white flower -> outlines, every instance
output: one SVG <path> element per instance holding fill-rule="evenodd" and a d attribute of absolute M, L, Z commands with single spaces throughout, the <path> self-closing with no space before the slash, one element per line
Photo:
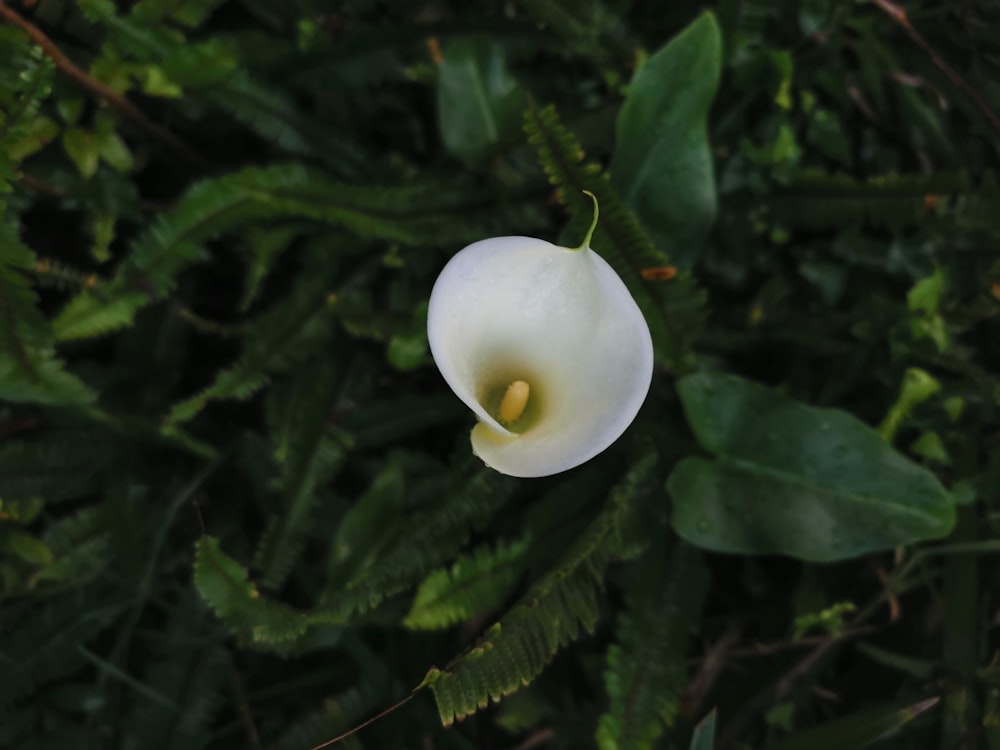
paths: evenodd
<path fill-rule="evenodd" d="M 594 222 L 581 248 L 569 249 L 529 237 L 499 237 L 473 243 L 455 255 L 442 271 L 431 293 L 428 315 L 428 337 L 433 357 L 447 383 L 480 419 L 471 434 L 473 451 L 488 465 L 502 473 L 522 477 L 548 476 L 584 463 L 611 445 L 633 421 L 647 394 L 652 377 L 653 347 L 647 324 L 627 288 L 608 264 L 588 247 L 597 221 L 596 198 Z"/>

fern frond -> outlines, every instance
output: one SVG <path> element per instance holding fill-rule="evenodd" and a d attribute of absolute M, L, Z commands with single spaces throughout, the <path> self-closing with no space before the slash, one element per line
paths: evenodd
<path fill-rule="evenodd" d="M 87 291 L 83 291 L 68 302 L 53 321 L 53 328 L 56 338 L 60 341 L 66 341 L 98 337 L 131 325 L 137 312 L 148 303 L 149 298 L 141 292 L 122 293 L 106 299 Z"/>
<path fill-rule="evenodd" d="M 433 691 L 442 722 L 446 726 L 480 709 L 531 682 L 562 648 L 577 638 L 581 629 L 591 633 L 598 619 L 598 590 L 602 588 L 604 570 L 611 561 L 620 559 L 631 546 L 627 532 L 640 490 L 655 473 L 656 455 L 650 452 L 633 467 L 611 493 L 604 509 L 549 572 L 531 588 L 523 598 L 482 636 L 473 647 L 442 670 L 432 668 L 418 688 L 428 687 Z"/>
<path fill-rule="evenodd" d="M 468 539 L 473 527 L 480 528 L 511 497 L 518 484 L 510 478 L 485 469 L 472 477 L 460 490 L 446 497 L 435 507 L 425 511 L 409 514 L 392 531 L 392 535 L 378 556 L 345 581 L 337 575 L 332 578 L 333 586 L 326 591 L 313 619 L 318 623 L 348 619 L 353 612 L 373 608 L 386 598 L 396 594 L 415 584 L 429 571 L 451 557 Z"/>
<path fill-rule="evenodd" d="M 31 587 L 42 588 L 48 593 L 70 589 L 77 589 L 100 573 L 108 564 L 110 555 L 108 554 L 111 538 L 102 509 L 98 507 L 88 507 L 71 516 L 56 521 L 46 531 L 43 540 L 52 552 L 53 560 L 35 573 L 30 581 Z"/>
<path fill-rule="evenodd" d="M 628 33 L 621 19 L 612 13 L 605 3 L 594 0 L 574 1 L 556 0 L 521 0 L 520 4 L 539 26 L 548 26 L 566 42 L 566 48 L 579 55 L 587 55 L 598 60 L 605 59 L 610 52 L 623 52 L 628 38 Z M 609 43 L 603 40 L 611 40 L 619 49 L 609 49 Z"/>
<path fill-rule="evenodd" d="M 247 569 L 222 552 L 218 540 L 206 535 L 197 542 L 194 578 L 197 589 L 208 605 L 239 639 L 251 643 L 257 641 L 269 643 L 292 641 L 304 633 L 309 623 L 304 613 L 262 597 L 257 587 L 249 581 Z"/>
<path fill-rule="evenodd" d="M 409 396 L 374 401 L 345 417 L 343 424 L 345 431 L 350 434 L 354 445 L 358 448 L 370 448 L 385 445 L 444 423 L 460 421 L 467 416 L 463 405 L 449 394 L 438 396 L 415 397 Z"/>
<path fill-rule="evenodd" d="M 34 266 L 34 255 L 20 243 L 14 226 L 7 225 L 0 228 L 0 351 L 11 352 L 27 371 L 31 370 L 29 359 L 31 350 L 49 346 L 52 341 L 52 334 L 47 321 L 37 308 L 37 296 L 32 289 L 28 275 Z"/>
<path fill-rule="evenodd" d="M 302 273 L 295 288 L 285 299 L 248 327 L 244 339 L 244 353 L 235 365 L 220 372 L 213 383 L 198 394 L 174 405 L 166 420 L 168 424 L 175 425 L 190 420 L 213 400 L 247 400 L 269 381 L 272 375 L 282 372 L 324 346 L 324 341 L 330 334 L 334 302 L 329 293 L 332 269 L 328 263 L 325 268 L 311 266 Z"/>
<path fill-rule="evenodd" d="M 0 400 L 49 404 L 83 404 L 94 400 L 95 396 L 79 379 L 65 370 L 62 361 L 56 358 L 53 348 L 53 333 L 48 321 L 37 307 L 38 301 L 28 275 L 34 267 L 34 256 L 18 239 L 15 224 L 6 223 L 0 226 Z M 3 206 L 0 202 L 0 218 L 3 218 Z"/>
<path fill-rule="evenodd" d="M 196 92 L 206 103 L 220 108 L 231 117 L 254 132 L 265 141 L 286 152 L 319 160 L 346 177 L 357 178 L 365 174 L 368 163 L 359 144 L 332 128 L 329 123 L 321 123 L 310 118 L 290 99 L 275 88 L 254 78 L 244 70 L 237 70 L 222 80 Z"/>
<path fill-rule="evenodd" d="M 237 175 L 241 188 L 257 200 L 265 210 L 275 215 L 307 217 L 346 228 L 360 238 L 376 238 L 413 245 L 461 243 L 481 239 L 481 224 L 497 211 L 496 195 L 482 189 L 443 181 L 407 184 L 360 184 L 334 181 L 322 173 L 299 164 L 284 164 L 263 169 L 247 169 Z"/>
<path fill-rule="evenodd" d="M 407 628 L 425 630 L 446 628 L 499 605 L 516 583 L 523 569 L 528 540 L 522 539 L 506 545 L 501 544 L 495 550 L 487 546 L 480 547 L 471 554 L 462 556 L 449 568 L 442 568 L 431 573 L 419 587 L 410 610 L 403 622 Z"/>
<path fill-rule="evenodd" d="M 663 529 L 653 533 L 653 542 L 646 554 L 634 563 L 626 592 L 626 609 L 619 617 L 616 641 L 608 650 L 605 683 L 610 700 L 609 710 L 600 718 L 596 738 L 600 750 L 651 750 L 665 727 L 673 723 L 687 677 L 687 648 L 689 635 L 699 621 L 703 601 L 708 585 L 708 574 L 699 551 L 680 541 L 671 557 L 668 553 L 666 540 L 668 532 Z"/>
<path fill-rule="evenodd" d="M 136 313 L 152 301 L 168 296 L 173 290 L 178 274 L 190 265 L 208 258 L 204 243 L 224 233 L 275 220 L 291 218 L 307 219 L 343 227 L 362 239 L 381 239 L 416 245 L 452 243 L 480 239 L 483 229 L 474 222 L 478 216 L 485 225 L 496 211 L 494 197 L 482 191 L 440 184 L 367 186 L 332 181 L 322 173 L 295 163 L 264 168 L 249 168 L 236 173 L 198 183 L 133 244 L 132 252 L 113 278 L 98 290 L 82 292 L 65 306 L 53 323 L 57 339 L 61 341 L 99 336 L 130 325 Z"/>
<path fill-rule="evenodd" d="M 4 679 L 0 680 L 0 709 L 26 698 L 52 682 L 70 675 L 86 663 L 77 648 L 106 630 L 133 602 L 113 594 L 104 596 L 94 595 L 87 599 L 86 608 L 82 609 L 80 596 L 68 595 L 54 598 L 48 606 L 38 609 L 27 616 L 5 624 L 4 638 L 0 640 L 0 662 L 3 666 Z"/>
<path fill-rule="evenodd" d="M 341 387 L 338 368 L 331 363 L 321 362 L 308 368 L 288 384 L 288 388 L 273 387 L 268 405 L 268 422 L 275 439 L 277 460 L 281 469 L 282 508 L 270 521 L 258 549 L 255 563 L 263 574 L 263 586 L 276 589 L 284 582 L 303 546 L 317 487 L 327 482 L 346 457 L 343 440 L 330 428 L 330 417 L 339 399 Z"/>
<path fill-rule="evenodd" d="M 63 362 L 56 358 L 52 349 L 30 351 L 28 362 L 30 375 L 26 373 L 23 363 L 6 354 L 0 354 L 0 401 L 16 402 L 63 406 L 88 404 L 96 400 L 96 394 L 76 376 L 65 370 Z"/>
<path fill-rule="evenodd" d="M 124 744 L 135 747 L 157 747 L 166 750 L 195 750 L 208 746 L 212 736 L 212 724 L 223 699 L 223 688 L 232 671 L 229 655 L 223 646 L 224 633 L 217 623 L 206 622 L 206 610 L 189 590 L 180 602 L 171 607 L 171 616 L 161 637 L 153 646 L 153 661 L 141 676 L 145 691 L 134 696 L 131 709 L 123 722 Z M 151 699 L 153 695 L 161 696 L 160 700 Z"/>
<path fill-rule="evenodd" d="M 613 267 L 630 289 L 650 328 L 658 360 L 674 371 L 687 367 L 692 344 L 704 325 L 706 296 L 688 273 L 682 273 L 665 282 L 646 281 L 643 271 L 668 268 L 670 264 L 667 254 L 656 247 L 642 228 L 633 212 L 627 208 L 598 165 L 583 163 L 585 155 L 578 141 L 562 124 L 553 105 L 540 110 L 533 107 L 527 111 L 525 128 L 551 184 L 557 188 L 560 201 L 568 207 L 572 216 L 571 229 L 575 236 L 583 236 L 591 220 L 593 207 L 582 191 L 592 192 L 600 200 L 601 219 L 591 244 Z"/>
<path fill-rule="evenodd" d="M 31 137 L 31 126 L 44 100 L 51 95 L 55 67 L 51 60 L 19 30 L 7 29 L 0 39 L 0 58 L 5 60 L 5 68 L 0 74 L 0 193 L 7 192 L 7 182 L 18 159 L 16 155 L 24 152 L 23 139 Z"/>
<path fill-rule="evenodd" d="M 916 174 L 905 175 L 889 174 L 860 181 L 844 174 L 830 174 L 814 170 L 799 173 L 771 199 L 770 208 L 774 219 L 786 225 L 808 227 L 843 226 L 850 223 L 866 221 L 896 229 L 916 224 L 927 219 L 928 213 L 944 206 L 950 196 L 971 197 L 971 182 L 967 174 L 959 172 L 924 175 Z"/>
<path fill-rule="evenodd" d="M 85 291 L 71 300 L 56 317 L 53 323 L 57 339 L 61 341 L 99 336 L 130 325 L 138 311 L 153 300 L 169 294 L 173 288 L 176 276 L 186 267 L 207 257 L 201 243 L 254 217 L 254 201 L 228 177 L 200 182 L 190 189 L 176 206 L 159 217 L 151 228 L 136 241 L 129 256 L 113 279 L 101 287 L 98 295 Z"/>

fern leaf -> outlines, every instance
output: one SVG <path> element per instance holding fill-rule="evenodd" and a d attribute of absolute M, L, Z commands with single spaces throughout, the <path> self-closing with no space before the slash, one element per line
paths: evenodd
<path fill-rule="evenodd" d="M 303 634 L 308 626 L 308 619 L 300 612 L 262 597 L 256 586 L 250 583 L 247 569 L 221 551 L 217 538 L 207 536 L 201 538 L 196 545 L 196 559 L 193 578 L 200 594 L 216 614 L 238 638 L 246 642 L 277 643 L 294 640 Z"/>
<path fill-rule="evenodd" d="M 393 185 L 369 185 L 334 181 L 324 174 L 297 164 L 283 164 L 265 169 L 246 169 L 234 177 L 246 194 L 256 199 L 264 209 L 274 215 L 306 217 L 343 227 L 362 238 L 376 238 L 413 245 L 458 243 L 481 239 L 482 227 L 497 210 L 495 195 L 482 189 L 442 181 Z"/>
<path fill-rule="evenodd" d="M 605 173 L 596 165 L 583 163 L 584 153 L 578 141 L 561 123 L 553 105 L 541 110 L 532 107 L 526 113 L 526 131 L 552 184 L 557 188 L 560 201 L 568 207 L 572 216 L 571 230 L 575 236 L 582 236 L 592 217 L 592 205 L 582 192 L 586 190 L 597 196 L 601 206 L 601 219 L 591 244 L 613 267 L 630 289 L 650 328 L 658 361 L 674 370 L 684 369 L 689 363 L 692 344 L 704 325 L 706 296 L 695 284 L 690 274 L 682 273 L 666 282 L 646 281 L 643 271 L 671 268 L 668 255 L 654 246 L 634 215 L 624 204 Z"/>
<path fill-rule="evenodd" d="M 276 457 L 281 468 L 282 509 L 270 522 L 258 550 L 256 564 L 263 572 L 263 586 L 276 589 L 283 583 L 296 559 L 304 542 L 316 488 L 329 480 L 345 458 L 344 442 L 329 428 L 330 417 L 339 398 L 341 384 L 337 367 L 329 363 L 320 363 L 308 368 L 288 384 L 288 388 L 273 388 L 269 402 L 269 421 L 277 446 Z"/>
<path fill-rule="evenodd" d="M 55 597 L 49 605 L 21 618 L 6 622 L 4 636 L 0 644 L 0 661 L 4 666 L 4 679 L 0 680 L 0 709 L 30 696 L 52 682 L 63 679 L 77 670 L 86 663 L 78 650 L 78 646 L 97 636 L 112 624 L 133 603 L 115 594 L 88 598 L 86 609 L 81 611 L 80 598 L 73 596 Z"/>
<path fill-rule="evenodd" d="M 31 253 L 21 245 L 12 226 L 5 226 L 0 231 L 0 351 L 13 352 L 26 371 L 30 372 L 29 353 L 32 349 L 49 346 L 53 338 L 47 321 L 37 308 L 37 298 L 26 275 L 32 268 L 34 259 Z"/>
<path fill-rule="evenodd" d="M 245 345 L 244 354 L 235 365 L 220 372 L 213 383 L 201 392 L 175 405 L 167 418 L 167 424 L 178 425 L 193 418 L 213 400 L 245 400 L 252 396 L 265 385 L 273 374 L 282 372 L 324 346 L 323 342 L 330 334 L 330 321 L 334 306 L 328 291 L 332 270 L 329 263 L 325 268 L 308 267 L 304 270 L 291 294 L 248 328 L 244 338 Z"/>
<path fill-rule="evenodd" d="M 52 349 L 53 333 L 48 322 L 37 306 L 37 298 L 26 275 L 34 267 L 34 258 L 31 252 L 20 243 L 13 225 L 0 226 L 0 400 L 49 404 L 83 404 L 94 400 L 95 394 L 77 378 L 66 370 Z M 4 207 L 0 203 L 0 217 Z"/>
<path fill-rule="evenodd" d="M 207 257 L 201 243 L 253 217 L 254 201 L 227 178 L 203 181 L 191 188 L 175 207 L 158 218 L 153 227 L 136 241 L 129 256 L 114 278 L 100 289 L 100 294 L 92 294 L 86 290 L 70 301 L 56 317 L 53 323 L 57 339 L 63 341 L 103 335 L 130 325 L 138 311 L 153 300 L 171 293 L 176 276 L 187 266 Z"/>
<path fill-rule="evenodd" d="M 320 123 L 311 119 L 289 98 L 265 83 L 255 79 L 243 70 L 238 70 L 215 84 L 197 92 L 207 103 L 220 108 L 233 118 L 254 132 L 264 140 L 289 153 L 321 160 L 346 177 L 357 178 L 365 174 L 368 162 L 360 146 L 345 136 L 332 130 L 329 123 Z"/>
<path fill-rule="evenodd" d="M 699 620 L 703 601 L 708 585 L 708 574 L 698 550 L 679 542 L 672 558 L 667 554 L 666 529 L 653 533 L 653 544 L 646 554 L 634 563 L 626 594 L 626 609 L 619 618 L 616 641 L 608 650 L 605 683 L 610 700 L 610 709 L 600 718 L 596 738 L 600 750 L 651 750 L 664 727 L 672 724 L 687 677 L 686 654 L 689 634 Z"/>
<path fill-rule="evenodd" d="M 564 40 L 567 49 L 578 55 L 584 55 L 597 60 L 607 59 L 609 53 L 626 54 L 636 46 L 628 37 L 628 32 L 620 18 L 612 13 L 606 5 L 598 0 L 521 0 L 520 4 L 539 26 L 548 26 Z"/>
<path fill-rule="evenodd" d="M 843 174 L 830 174 L 813 170 L 800 172 L 771 201 L 770 208 L 775 220 L 790 226 L 815 227 L 842 227 L 849 223 L 866 221 L 896 229 L 912 225 L 925 220 L 930 208 L 952 196 L 972 198 L 969 175 L 962 173 L 941 173 L 926 175 L 884 175 L 860 181 Z"/>
<path fill-rule="evenodd" d="M 281 218 L 302 218 L 344 227 L 363 239 L 381 239 L 416 245 L 452 243 L 478 239 L 496 212 L 494 197 L 486 192 L 441 184 L 367 186 L 334 182 L 323 174 L 298 164 L 284 164 L 263 169 L 251 168 L 196 184 L 184 196 L 135 242 L 130 255 L 113 278 L 94 293 L 86 290 L 66 305 L 53 322 L 57 340 L 64 341 L 103 335 L 132 324 L 135 315 L 143 306 L 172 293 L 178 274 L 192 264 L 208 258 L 203 243 L 225 233 Z M 186 410 L 177 417 L 191 418 Z M 198 403 L 188 405 L 196 412 Z"/>
<path fill-rule="evenodd" d="M 403 621 L 404 625 L 412 629 L 443 629 L 499 605 L 514 586 L 523 568 L 527 540 L 520 540 L 510 544 L 498 546 L 496 550 L 482 546 L 471 554 L 460 557 L 450 568 L 442 568 L 431 573 L 419 587 L 409 613 Z"/>
<path fill-rule="evenodd" d="M 317 623 L 342 621 L 356 611 L 362 611 L 376 606 L 383 600 L 417 583 L 429 571 L 451 557 L 468 540 L 472 526 L 481 527 L 511 496 L 517 486 L 513 479 L 485 469 L 475 475 L 460 490 L 443 499 L 437 507 L 418 513 L 410 513 L 401 527 L 395 529 L 376 558 L 345 580 L 336 574 L 331 579 L 331 587 L 324 594 L 321 607 L 313 614 Z M 368 512 L 378 506 L 371 503 L 365 506 Z"/>
<path fill-rule="evenodd" d="M 29 359 L 30 375 L 26 374 L 22 363 L 5 354 L 0 354 L 0 401 L 17 402 L 64 406 L 89 404 L 96 399 L 96 394 L 76 376 L 65 370 L 63 362 L 55 357 L 53 350 L 34 350 Z"/>
<path fill-rule="evenodd" d="M 404 397 L 374 401 L 344 419 L 344 429 L 351 435 L 354 445 L 359 448 L 371 448 L 391 443 L 441 424 L 459 422 L 467 417 L 463 405 L 450 395 L 437 396 Z"/>
<path fill-rule="evenodd" d="M 189 594 L 171 608 L 171 617 L 164 631 L 153 647 L 153 661 L 141 677 L 146 691 L 136 694 L 122 727 L 126 745 L 136 747 L 157 747 L 166 750 L 194 750 L 207 747 L 212 739 L 212 723 L 222 702 L 224 684 L 232 669 L 228 653 L 223 647 L 224 633 L 217 623 L 206 622 L 207 611 Z M 161 700 L 151 700 L 151 695 L 163 696 Z"/>
<path fill-rule="evenodd" d="M 56 522 L 47 529 L 43 539 L 53 555 L 53 560 L 32 575 L 31 587 L 42 588 L 48 593 L 71 589 L 77 589 L 96 576 L 108 565 L 111 538 L 102 509 L 98 507 L 89 507 Z"/>
<path fill-rule="evenodd" d="M 446 726 L 480 709 L 531 682 L 553 658 L 557 651 L 577 638 L 581 630 L 591 632 L 598 618 L 598 595 L 605 567 L 613 560 L 621 558 L 630 545 L 626 535 L 641 487 L 655 474 L 656 456 L 651 452 L 640 460 L 613 491 L 603 510 L 552 569 L 533 586 L 522 599 L 483 635 L 470 650 L 450 663 L 443 671 L 433 667 L 418 688 L 429 687 L 434 693 L 442 722 Z"/>

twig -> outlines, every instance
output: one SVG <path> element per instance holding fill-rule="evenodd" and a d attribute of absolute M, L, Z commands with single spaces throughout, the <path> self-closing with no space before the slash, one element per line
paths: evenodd
<path fill-rule="evenodd" d="M 0 19 L 25 31 L 29 38 L 53 61 L 57 68 L 103 102 L 117 109 L 145 130 L 171 147 L 190 161 L 205 165 L 208 161 L 171 132 L 154 122 L 131 102 L 123 96 L 88 74 L 74 63 L 43 31 L 6 5 L 4 0 L 0 0 Z"/>
<path fill-rule="evenodd" d="M 252 713 L 250 709 L 245 690 L 237 672 L 234 669 L 231 675 L 230 683 L 233 688 L 235 694 L 239 716 L 245 728 L 247 734 L 250 747 L 254 750 L 261 750 L 262 746 L 259 736 L 254 723 Z"/>
<path fill-rule="evenodd" d="M 543 744 L 555 739 L 555 732 L 550 728 L 546 728 L 535 732 L 531 735 L 523 742 L 517 746 L 514 750 L 530 750 Z"/>
<path fill-rule="evenodd" d="M 680 703 L 682 713 L 692 717 L 725 667 L 728 659 L 741 635 L 741 627 L 737 624 L 732 624 L 718 641 L 710 647 L 702 660 L 699 671 L 689 682 L 682 694 Z"/>
<path fill-rule="evenodd" d="M 39 193 L 52 197 L 61 198 L 67 196 L 67 191 L 63 188 L 44 181 L 27 173 L 21 172 L 19 175 L 19 181 L 26 187 Z"/>
<path fill-rule="evenodd" d="M 344 733 L 309 749 L 312 750 L 321 750 L 339 742 L 355 734 L 361 730 L 372 724 L 406 704 L 416 696 L 417 692 L 411 692 L 407 697 Z"/>
<path fill-rule="evenodd" d="M 949 64 L 936 51 L 910 23 L 905 10 L 890 0 L 870 0 L 906 31 L 907 35 L 929 56 L 934 65 L 940 69 L 950 81 L 970 98 L 980 110 L 994 129 L 1000 132 L 1000 117 L 990 107 L 984 98 Z"/>

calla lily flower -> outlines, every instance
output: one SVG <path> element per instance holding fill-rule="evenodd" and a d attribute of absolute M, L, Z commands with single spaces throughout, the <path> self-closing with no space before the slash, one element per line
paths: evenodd
<path fill-rule="evenodd" d="M 646 321 L 625 285 L 609 264 L 588 247 L 598 218 L 596 197 L 594 221 L 582 246 L 574 249 L 560 247 L 540 239 L 516 236 L 492 238 L 473 243 L 456 254 L 443 269 L 434 286 L 428 309 L 428 338 L 433 357 L 446 382 L 479 419 L 471 434 L 472 449 L 487 465 L 504 474 L 521 477 L 543 477 L 578 466 L 609 447 L 633 421 L 649 390 L 653 365 L 653 346 Z"/>

